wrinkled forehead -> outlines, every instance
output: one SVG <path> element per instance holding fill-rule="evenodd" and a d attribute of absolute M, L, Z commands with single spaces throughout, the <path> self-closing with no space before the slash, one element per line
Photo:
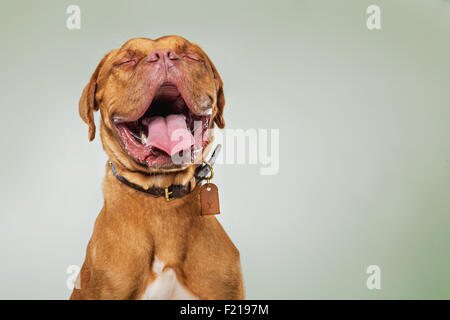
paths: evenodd
<path fill-rule="evenodd" d="M 119 53 L 128 52 L 132 52 L 139 55 L 147 55 L 156 50 L 171 49 L 177 54 L 189 52 L 192 52 L 204 54 L 200 48 L 196 45 L 181 37 L 177 36 L 165 36 L 155 40 L 144 38 L 138 38 L 132 39 L 128 41 L 119 49 Z"/>

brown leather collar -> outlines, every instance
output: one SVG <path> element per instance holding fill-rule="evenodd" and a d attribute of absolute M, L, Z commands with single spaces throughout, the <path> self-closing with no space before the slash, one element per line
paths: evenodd
<path fill-rule="evenodd" d="M 194 174 L 194 179 L 195 183 L 190 182 L 185 185 L 171 185 L 167 188 L 155 187 L 151 187 L 147 189 L 144 188 L 127 180 L 126 178 L 118 174 L 117 170 L 113 163 L 109 161 L 110 166 L 113 174 L 119 181 L 130 187 L 134 189 L 148 194 L 157 197 L 165 197 L 168 201 L 173 199 L 180 198 L 186 195 L 191 192 L 193 188 L 192 184 L 196 185 L 208 176 L 211 172 L 211 168 L 207 165 L 203 164 L 197 168 Z M 212 165 L 214 164 L 218 154 L 221 150 L 221 146 L 219 143 L 214 150 L 208 162 Z"/>

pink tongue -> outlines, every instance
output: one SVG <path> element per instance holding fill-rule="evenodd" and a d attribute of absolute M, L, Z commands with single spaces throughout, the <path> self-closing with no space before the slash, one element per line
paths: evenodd
<path fill-rule="evenodd" d="M 191 133 L 187 128 L 184 116 L 179 114 L 173 114 L 166 117 L 157 116 L 150 118 L 147 124 L 148 128 L 148 132 L 147 145 L 153 146 L 164 151 L 170 156 L 183 150 L 190 148 L 194 143 L 194 138 Z"/>

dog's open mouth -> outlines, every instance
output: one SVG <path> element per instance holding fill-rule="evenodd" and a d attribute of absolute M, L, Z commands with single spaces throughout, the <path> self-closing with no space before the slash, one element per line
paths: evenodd
<path fill-rule="evenodd" d="M 199 153 L 209 142 L 208 130 L 210 121 L 210 115 L 197 115 L 189 108 L 176 86 L 166 82 L 160 86 L 145 112 L 137 121 L 114 121 L 120 137 L 128 154 L 137 161 L 150 167 L 161 168 L 175 168 L 194 161 Z"/>

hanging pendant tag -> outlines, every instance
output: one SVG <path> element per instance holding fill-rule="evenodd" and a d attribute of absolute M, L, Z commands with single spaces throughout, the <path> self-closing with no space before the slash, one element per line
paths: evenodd
<path fill-rule="evenodd" d="M 211 215 L 220 214 L 219 200 L 218 189 L 216 185 L 212 183 L 207 183 L 201 186 L 200 194 L 202 213 L 202 215 Z"/>

